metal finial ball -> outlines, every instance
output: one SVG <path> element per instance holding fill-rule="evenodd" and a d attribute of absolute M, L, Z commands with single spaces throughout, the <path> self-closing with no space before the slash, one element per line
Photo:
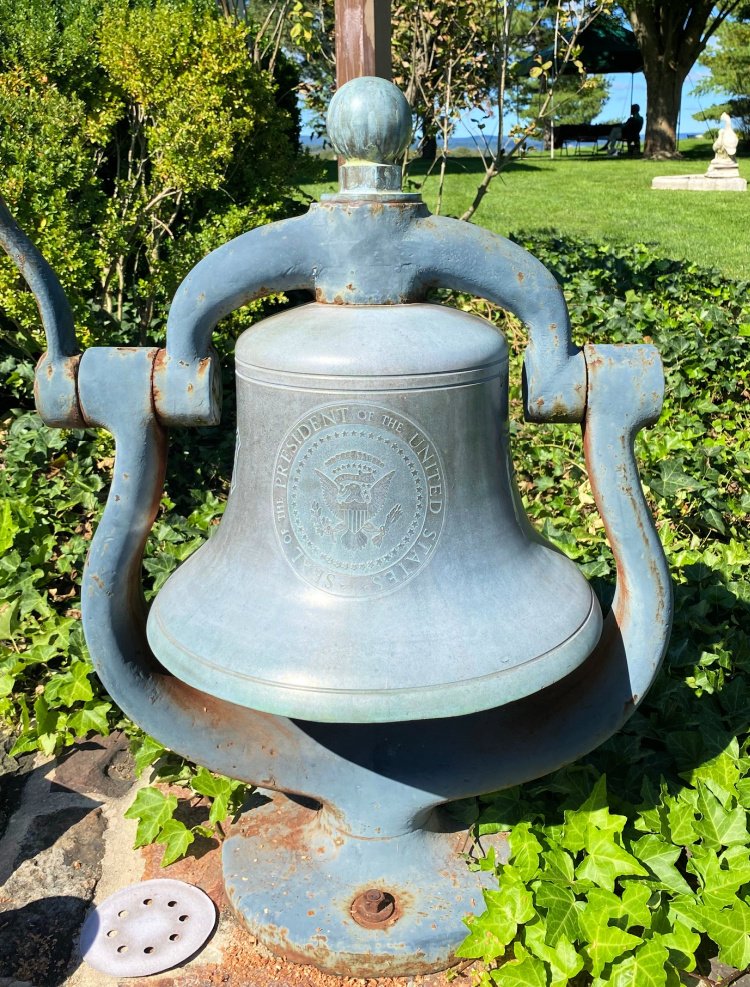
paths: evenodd
<path fill-rule="evenodd" d="M 381 164 L 392 164 L 408 146 L 411 138 L 412 122 L 410 107 L 400 90 L 390 82 L 376 77 L 361 77 L 348 82 L 336 92 L 330 104 L 327 117 L 327 132 L 334 149 L 348 161 L 366 161 Z"/>

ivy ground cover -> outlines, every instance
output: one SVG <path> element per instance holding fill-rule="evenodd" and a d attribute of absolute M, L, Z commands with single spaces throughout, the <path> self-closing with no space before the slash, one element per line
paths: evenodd
<path fill-rule="evenodd" d="M 639 439 L 638 452 L 646 489 L 672 569 L 676 595 L 675 623 L 667 661 L 653 690 L 622 732 L 587 758 L 539 781 L 455 807 L 481 838 L 496 831 L 510 831 L 511 861 L 498 868 L 491 853 L 480 866 L 497 871 L 498 889 L 487 893 L 485 913 L 469 923 L 461 956 L 484 961 L 476 978 L 485 986 L 561 987 L 566 984 L 653 987 L 699 982 L 712 955 L 740 970 L 750 965 L 750 758 L 747 726 L 750 695 L 750 488 L 750 304 L 747 286 L 691 264 L 664 260 L 645 247 L 614 248 L 537 236 L 519 239 L 557 274 L 566 290 L 578 342 L 655 342 L 665 361 L 668 393 L 661 422 Z M 78 736 L 122 726 L 131 732 L 138 763 L 184 785 L 184 798 L 206 797 L 211 817 L 192 829 L 173 816 L 180 797 L 145 788 L 130 811 L 139 821 L 139 841 L 164 843 L 167 862 L 186 852 L 196 836 L 216 832 L 244 797 L 245 787 L 179 761 L 122 719 L 91 670 L 80 628 L 77 589 L 87 546 L 105 497 L 113 449 L 105 433 L 49 431 L 31 411 L 31 368 L 0 352 L 7 409 L 2 426 L 3 466 L 0 470 L 0 717 L 16 737 L 15 750 L 55 753 Z M 519 484 L 529 514 L 545 535 L 577 561 L 607 607 L 613 592 L 614 570 L 583 467 L 579 428 L 523 424 L 519 388 L 523 330 L 512 318 L 479 306 L 508 333 L 516 356 L 512 398 L 514 454 Z M 150 595 L 208 534 L 220 518 L 229 483 L 234 440 L 230 399 L 224 429 L 173 433 L 167 489 L 144 562 Z"/>

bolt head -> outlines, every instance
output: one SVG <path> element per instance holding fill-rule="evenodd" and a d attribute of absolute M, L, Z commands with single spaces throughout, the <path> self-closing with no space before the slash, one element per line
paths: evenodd
<path fill-rule="evenodd" d="M 396 911 L 396 901 L 392 894 L 376 889 L 369 889 L 354 900 L 351 907 L 351 915 L 357 923 L 366 928 L 374 928 L 381 927 L 391 919 L 397 920 L 393 918 Z"/>

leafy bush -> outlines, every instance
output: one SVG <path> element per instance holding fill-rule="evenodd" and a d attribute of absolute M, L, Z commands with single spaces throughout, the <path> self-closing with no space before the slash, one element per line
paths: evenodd
<path fill-rule="evenodd" d="M 0 180 L 11 210 L 57 272 L 74 309 L 78 329 L 84 343 L 122 341 L 145 343 L 164 326 L 167 304 L 180 280 L 203 255 L 229 238 L 287 212 L 290 204 L 290 172 L 296 149 L 289 138 L 295 124 L 277 103 L 276 86 L 269 73 L 251 62 L 248 27 L 222 15 L 213 0 L 0 0 Z M 4 255 L 0 259 L 0 328 L 28 358 L 40 352 L 38 319 L 32 295 L 23 289 L 16 269 Z"/>
<path fill-rule="evenodd" d="M 535 783 L 469 802 L 465 808 L 481 835 L 510 829 L 511 864 L 498 869 L 498 890 L 487 893 L 487 912 L 472 921 L 462 955 L 486 960 L 483 985 L 670 985 L 679 983 L 678 971 L 702 970 L 713 953 L 738 968 L 750 964 L 750 853 L 746 811 L 750 806 L 750 760 L 747 748 L 748 671 L 750 667 L 749 427 L 748 423 L 750 306 L 747 287 L 695 266 L 662 260 L 644 247 L 617 249 L 550 237 L 519 238 L 563 280 L 579 342 L 656 342 L 665 358 L 668 395 L 662 420 L 638 443 L 643 477 L 676 582 L 676 618 L 666 665 L 651 693 L 621 733 L 582 761 Z M 77 623 L 77 585 L 89 536 L 101 509 L 112 455 L 107 436 L 47 430 L 29 411 L 16 411 L 6 425 L 6 468 L 0 472 L 0 546 L 6 553 L 0 566 L 0 715 L 18 734 L 17 750 L 57 750 L 88 726 L 102 730 L 121 721 L 90 670 Z M 514 450 L 518 481 L 530 516 L 590 577 L 606 606 L 612 594 L 613 566 L 584 472 L 579 427 L 533 426 L 521 421 L 519 366 L 524 334 L 515 319 L 459 298 L 489 315 L 505 328 L 516 352 L 512 402 Z M 167 487 L 144 564 L 151 592 L 205 537 L 220 517 L 227 491 L 233 444 L 231 428 L 173 433 Z M 245 788 L 187 765 L 126 724 L 133 733 L 139 766 L 155 762 L 164 776 L 216 801 L 206 828 L 188 828 L 174 819 L 175 795 L 143 794 L 129 812 L 139 820 L 139 841 L 163 841 L 170 861 L 240 804 Z M 18 401 L 28 400 L 28 371 L 15 363 L 10 379 Z M 491 854 L 481 866 L 496 867 Z"/>

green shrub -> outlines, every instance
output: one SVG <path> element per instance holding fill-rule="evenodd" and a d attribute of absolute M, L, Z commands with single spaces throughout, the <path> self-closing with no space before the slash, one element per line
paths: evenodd
<path fill-rule="evenodd" d="M 74 309 L 77 328 L 84 343 L 122 341 L 146 343 L 162 331 L 173 290 L 200 257 L 229 238 L 286 213 L 290 206 L 290 175 L 296 150 L 290 138 L 295 123 L 279 105 L 272 76 L 250 61 L 248 28 L 222 16 L 214 0 L 0 0 L 0 185 L 12 212 L 57 272 Z M 9 260 L 0 256 L 0 330 L 26 357 L 38 354 L 41 343 L 34 301 Z"/>

